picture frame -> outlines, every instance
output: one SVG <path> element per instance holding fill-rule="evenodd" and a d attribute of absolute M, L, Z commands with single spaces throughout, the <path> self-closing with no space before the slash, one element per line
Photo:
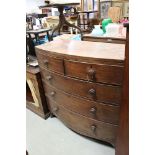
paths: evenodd
<path fill-rule="evenodd" d="M 119 7 L 123 9 L 123 5 L 124 7 L 123 2 L 119 2 L 115 1 L 117 2 L 113 1 L 112 3 L 112 7 Z"/>
<path fill-rule="evenodd" d="M 100 4 L 101 18 L 106 19 L 104 18 L 108 18 L 108 11 L 109 7 L 113 6 L 112 5 L 112 1 L 101 1 Z"/>
<path fill-rule="evenodd" d="M 123 13 L 124 18 L 125 17 L 129 17 L 129 2 L 124 2 Z"/>
<path fill-rule="evenodd" d="M 93 11 L 94 9 L 94 0 L 84 0 L 84 11 Z"/>
<path fill-rule="evenodd" d="M 87 11 L 93 11 L 94 9 L 94 0 L 87 0 Z"/>

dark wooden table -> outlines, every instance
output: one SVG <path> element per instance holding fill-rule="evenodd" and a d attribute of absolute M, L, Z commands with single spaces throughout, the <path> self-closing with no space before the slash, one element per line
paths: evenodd
<path fill-rule="evenodd" d="M 49 41 L 51 41 L 51 38 L 49 34 L 50 33 L 48 32 L 53 30 L 50 28 L 43 28 L 45 29 L 32 30 L 28 30 L 27 29 L 26 34 L 28 34 L 30 39 L 32 39 L 31 35 L 34 35 L 37 43 L 38 41 L 39 43 L 39 34 L 43 34 L 44 33 L 45 34 L 46 33 Z"/>
<path fill-rule="evenodd" d="M 80 17 L 80 14 L 84 14 L 82 15 L 84 16 L 85 13 L 87 16 L 86 20 L 84 17 L 83 17 L 83 23 L 79 22 L 79 25 L 83 25 L 84 26 L 84 30 L 86 25 L 89 26 L 87 28 L 88 30 L 91 29 L 90 26 L 90 20 L 89 16 L 90 18 L 90 13 L 97 13 L 98 11 L 93 10 L 91 11 L 80 11 L 76 12 L 79 14 Z M 85 23 L 85 19 L 87 22 L 88 23 Z"/>
<path fill-rule="evenodd" d="M 79 30 L 82 37 L 83 34 L 82 31 L 80 27 L 76 26 L 73 24 L 69 23 L 66 19 L 64 13 L 63 15 L 63 11 L 66 5 L 67 6 L 75 6 L 81 4 L 79 3 L 63 3 L 61 4 L 55 3 L 46 5 L 38 7 L 40 8 L 51 7 L 58 8 L 59 14 L 60 12 L 59 18 L 59 22 L 57 26 L 52 30 L 52 36 L 51 34 L 52 38 L 53 41 L 53 36 L 54 32 L 58 30 L 58 32 L 60 32 L 60 28 L 61 29 L 63 25 L 66 25 L 70 27 L 73 27 Z"/>

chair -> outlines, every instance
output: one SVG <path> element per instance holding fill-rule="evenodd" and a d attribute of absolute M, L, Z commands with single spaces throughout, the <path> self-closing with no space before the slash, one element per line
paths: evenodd
<path fill-rule="evenodd" d="M 119 22 L 120 18 L 121 20 L 122 13 L 122 9 L 119 7 L 110 7 L 108 10 L 108 17 L 111 18 L 113 23 L 115 23 Z"/>

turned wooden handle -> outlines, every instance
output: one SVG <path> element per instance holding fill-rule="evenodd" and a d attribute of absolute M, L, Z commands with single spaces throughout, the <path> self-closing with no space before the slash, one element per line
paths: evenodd
<path fill-rule="evenodd" d="M 58 107 L 54 107 L 52 110 L 54 112 L 56 112 L 60 109 Z"/>
<path fill-rule="evenodd" d="M 91 88 L 88 92 L 90 96 L 91 95 L 93 98 L 96 96 L 96 90 L 92 88 L 92 90 Z"/>
<path fill-rule="evenodd" d="M 114 40 L 110 39 L 107 39 L 107 42 L 112 42 Z"/>
<path fill-rule="evenodd" d="M 96 126 L 94 125 L 93 125 L 92 124 L 91 129 L 93 132 L 93 134 L 96 130 Z"/>
<path fill-rule="evenodd" d="M 51 80 L 52 78 L 52 76 L 48 75 L 50 76 L 46 76 L 47 81 L 48 80 Z"/>
<path fill-rule="evenodd" d="M 46 65 L 48 65 L 48 60 L 43 60 L 43 63 Z"/>
<path fill-rule="evenodd" d="M 53 91 L 49 94 L 53 97 L 54 97 L 56 93 L 57 92 Z"/>
<path fill-rule="evenodd" d="M 95 78 L 95 70 L 93 68 L 89 68 L 87 72 L 88 76 L 89 81 L 90 80 L 94 80 Z"/>
<path fill-rule="evenodd" d="M 97 108 L 93 107 L 90 109 L 90 113 L 95 115 L 96 113 L 96 109 Z"/>

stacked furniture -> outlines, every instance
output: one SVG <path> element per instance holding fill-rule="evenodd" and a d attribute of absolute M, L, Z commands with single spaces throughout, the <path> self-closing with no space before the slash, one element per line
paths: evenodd
<path fill-rule="evenodd" d="M 123 76 L 125 53 L 125 45 L 121 44 L 114 44 L 94 42 L 69 40 L 59 40 L 40 45 L 36 47 L 36 52 L 41 72 L 43 84 L 48 105 L 51 113 L 60 119 L 66 126 L 79 133 L 83 135 L 107 142 L 115 146 L 119 124 L 120 107 L 122 100 L 122 92 Z"/>

